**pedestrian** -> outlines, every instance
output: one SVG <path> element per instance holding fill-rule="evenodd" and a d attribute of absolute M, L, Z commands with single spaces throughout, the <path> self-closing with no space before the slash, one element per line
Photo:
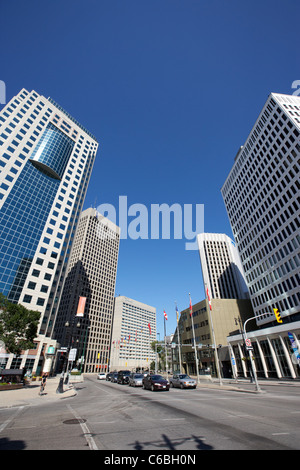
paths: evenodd
<path fill-rule="evenodd" d="M 47 378 L 47 374 L 45 373 L 42 375 L 42 379 L 40 389 L 40 395 L 42 395 L 44 390 L 45 390 L 46 382 Z"/>

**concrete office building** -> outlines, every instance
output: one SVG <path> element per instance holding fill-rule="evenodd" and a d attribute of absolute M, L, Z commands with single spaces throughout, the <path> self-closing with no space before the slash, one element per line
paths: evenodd
<path fill-rule="evenodd" d="M 300 205 L 299 199 L 300 141 L 300 97 L 271 93 L 266 102 L 246 141 L 237 154 L 232 168 L 221 190 L 235 239 L 240 255 L 256 319 L 256 323 L 260 330 L 251 334 L 253 342 L 255 362 L 258 375 L 269 377 L 275 374 L 279 377 L 294 376 L 299 375 L 299 365 L 294 366 L 292 359 L 293 352 L 288 334 L 290 331 L 299 349 L 300 307 L 300 242 L 299 227 Z M 273 311 L 274 307 L 280 312 L 283 322 L 281 326 L 277 324 Z M 279 365 L 276 371 L 274 365 L 274 357 Z M 235 345 L 240 340 L 235 338 Z"/>
<path fill-rule="evenodd" d="M 33 91 L 22 90 L 0 111 L 0 166 L 1 174 L 0 197 L 0 290 L 11 302 L 20 303 L 29 309 L 39 311 L 41 315 L 36 342 L 36 349 L 26 352 L 17 358 L 2 352 L 0 359 L 3 368 L 25 368 L 41 374 L 50 345 L 57 348 L 57 344 L 53 336 L 53 331 L 65 268 L 90 177 L 98 146 L 96 138 L 78 122 L 50 98 L 46 98 Z"/>
<path fill-rule="evenodd" d="M 70 349 L 77 349 L 75 362 L 82 372 L 106 372 L 108 368 L 109 352 L 111 340 L 114 300 L 120 237 L 120 230 L 117 226 L 94 209 L 90 208 L 81 213 L 71 253 L 55 326 L 55 335 L 61 345 Z"/>
<path fill-rule="evenodd" d="M 211 298 L 216 299 L 249 299 L 249 295 L 247 286 L 245 282 L 243 270 L 238 251 L 233 241 L 226 234 L 208 233 L 202 233 L 197 236 L 204 286 L 208 288 Z"/>
<path fill-rule="evenodd" d="M 134 370 L 138 368 L 146 370 L 150 369 L 151 362 L 155 360 L 155 353 L 151 347 L 151 343 L 156 340 L 156 309 L 143 303 L 124 296 L 119 296 L 115 298 L 114 313 L 113 329 L 110 360 L 110 371 L 125 369 Z"/>
<path fill-rule="evenodd" d="M 230 357 L 228 352 L 227 339 L 228 335 L 238 330 L 239 324 L 243 324 L 249 316 L 249 306 L 251 310 L 251 304 L 249 299 L 211 299 L 212 310 L 210 312 L 207 298 L 197 303 L 192 306 L 195 341 L 197 349 L 198 368 L 201 376 L 217 376 L 217 368 L 215 362 L 215 344 L 218 349 L 218 354 L 221 365 L 221 375 L 229 378 L 232 374 Z M 177 327 L 173 337 L 173 342 L 176 346 L 173 349 L 173 370 L 179 370 L 180 365 L 179 356 L 179 350 L 181 353 L 181 360 L 183 372 L 196 376 L 196 367 L 193 337 L 192 320 L 190 314 L 190 307 L 181 312 Z M 178 347 L 178 334 L 177 329 L 179 330 L 179 335 L 181 347 Z"/>

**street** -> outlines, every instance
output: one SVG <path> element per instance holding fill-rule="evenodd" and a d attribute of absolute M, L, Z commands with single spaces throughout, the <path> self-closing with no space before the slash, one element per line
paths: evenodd
<path fill-rule="evenodd" d="M 164 391 L 155 392 L 104 381 L 97 381 L 96 376 L 86 377 L 84 382 L 76 385 L 78 393 L 76 397 L 44 405 L 0 408 L 0 450 L 11 449 L 38 450 L 71 450 L 134 451 L 168 451 L 189 452 L 203 450 L 289 450 L 300 448 L 300 386 L 262 384 L 263 393 L 253 393 L 253 384 L 245 385 L 245 391 L 238 391 L 204 388 L 199 387 L 195 390 L 172 389 L 168 392 Z"/>

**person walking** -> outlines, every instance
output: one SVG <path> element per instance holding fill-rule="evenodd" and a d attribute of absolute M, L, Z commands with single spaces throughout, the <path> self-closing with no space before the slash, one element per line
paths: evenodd
<path fill-rule="evenodd" d="M 40 393 L 38 394 L 42 395 L 45 389 L 47 377 L 47 375 L 45 372 L 42 376 L 42 379 L 40 389 Z"/>

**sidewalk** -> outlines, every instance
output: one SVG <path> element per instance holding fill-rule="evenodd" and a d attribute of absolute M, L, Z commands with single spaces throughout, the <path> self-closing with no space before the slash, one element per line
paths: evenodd
<path fill-rule="evenodd" d="M 0 391 L 0 409 L 5 407 L 32 406 L 40 405 L 46 402 L 50 402 L 57 401 L 75 396 L 77 393 L 72 384 L 63 385 L 63 393 L 56 393 L 60 378 L 60 374 L 55 377 L 48 378 L 43 395 L 39 395 L 40 387 L 40 382 L 33 382 L 29 385 L 17 390 Z"/>
<path fill-rule="evenodd" d="M 230 390 L 242 392 L 253 393 L 261 393 L 256 390 L 256 386 L 254 382 L 250 382 L 249 378 L 241 378 L 243 377 L 237 379 L 231 378 L 226 379 L 222 378 L 222 385 L 220 385 L 219 379 L 215 378 L 209 379 L 204 378 L 200 376 L 200 383 L 196 384 L 198 389 L 205 388 L 209 388 L 223 390 Z M 273 386 L 282 385 L 294 387 L 300 387 L 300 380 L 278 379 L 261 379 L 261 377 L 258 381 L 259 387 L 261 388 L 261 392 L 265 392 L 264 390 L 264 386 Z M 197 380 L 197 376 L 190 376 L 196 380 Z"/>

